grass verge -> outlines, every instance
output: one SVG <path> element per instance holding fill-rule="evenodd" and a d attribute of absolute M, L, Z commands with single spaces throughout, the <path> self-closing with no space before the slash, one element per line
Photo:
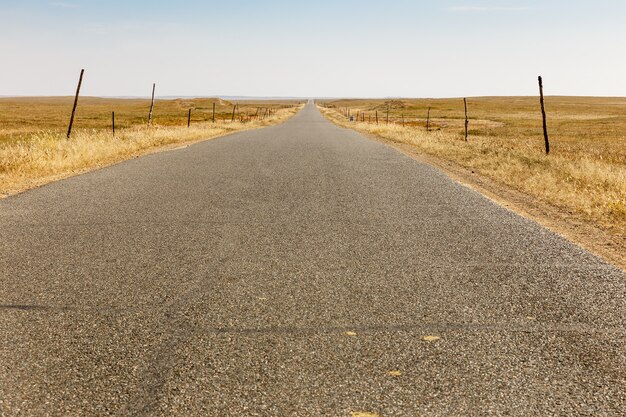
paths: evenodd
<path fill-rule="evenodd" d="M 517 192 L 516 203 L 524 214 L 541 212 L 552 213 L 549 217 L 562 219 L 560 226 L 532 215 L 542 223 L 601 255 L 622 268 L 626 266 L 624 257 L 626 238 L 626 166 L 618 161 L 619 155 L 594 158 L 571 152 L 547 156 L 537 151 L 536 147 L 518 143 L 514 145 L 490 136 L 471 136 L 469 143 L 465 143 L 456 131 L 442 129 L 430 132 L 412 125 L 359 122 L 350 122 L 335 108 L 319 108 L 327 118 L 337 124 L 400 146 L 404 150 L 413 151 L 430 156 L 432 162 L 447 171 L 454 171 L 453 177 L 464 177 L 471 186 L 477 182 L 468 176 L 486 177 L 493 186 L 488 187 L 499 201 L 497 194 L 507 200 L 507 188 Z M 569 233 L 566 229 L 580 228 L 582 224 L 592 227 L 592 233 L 587 227 L 585 234 Z M 449 168 L 450 164 L 464 169 Z M 530 198 L 519 198 L 520 193 Z"/>
<path fill-rule="evenodd" d="M 0 142 L 0 198 L 20 192 L 46 183 L 152 152 L 198 141 L 211 139 L 232 133 L 281 123 L 296 113 L 300 107 L 294 107 L 277 109 L 273 115 L 264 119 L 249 121 L 245 123 L 225 121 L 221 123 L 203 122 L 196 122 L 190 128 L 177 126 L 154 126 L 150 128 L 137 125 L 117 131 L 114 138 L 110 131 L 100 129 L 78 129 L 69 141 L 60 130 L 42 130 L 24 135 L 18 140 Z"/>

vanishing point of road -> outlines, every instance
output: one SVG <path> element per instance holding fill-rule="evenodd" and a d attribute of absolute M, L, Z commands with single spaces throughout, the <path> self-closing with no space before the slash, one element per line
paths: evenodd
<path fill-rule="evenodd" d="M 430 166 L 414 160 L 389 147 L 327 122 L 312 104 L 281 126 L 245 132 L 172 151 L 152 154 L 0 200 L 0 415 L 67 416 L 354 416 L 567 415 L 619 416 L 626 412 L 626 274 L 544 228 L 501 207 Z"/>

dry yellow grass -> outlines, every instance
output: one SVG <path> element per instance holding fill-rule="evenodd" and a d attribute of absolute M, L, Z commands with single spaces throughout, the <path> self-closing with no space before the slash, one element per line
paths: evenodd
<path fill-rule="evenodd" d="M 337 124 L 395 142 L 409 144 L 423 152 L 459 164 L 493 180 L 574 214 L 616 235 L 626 235 L 626 99 L 614 99 L 547 97 L 552 150 L 550 156 L 544 155 L 540 113 L 537 98 L 470 98 L 470 136 L 468 144 L 463 141 L 463 100 L 395 100 L 388 102 L 381 100 L 345 100 L 326 103 L 322 111 Z M 344 107 L 350 107 L 352 114 L 365 111 L 366 122 L 350 122 L 341 114 Z M 425 132 L 425 117 L 428 106 L 432 106 L 432 132 Z M 379 113 L 379 125 L 367 122 L 377 109 Z M 385 124 L 387 104 L 391 106 L 391 124 Z M 406 123 L 402 127 L 402 115 Z"/>
<path fill-rule="evenodd" d="M 66 133 L 74 97 L 26 97 L 24 98 L 0 98 L 0 145 L 11 142 L 28 140 L 31 135 L 40 131 Z M 80 97 L 73 132 L 100 130 L 111 131 L 111 112 L 116 111 L 116 129 L 119 130 L 138 126 L 146 126 L 150 105 L 150 99 L 121 99 Z M 157 126 L 177 126 L 186 127 L 188 110 L 192 109 L 192 124 L 211 121 L 213 104 L 216 103 L 216 123 L 227 123 L 231 121 L 234 102 L 211 98 L 191 99 L 156 100 L 153 118 L 153 123 Z M 294 101 L 277 102 L 239 101 L 239 115 L 244 121 L 253 118 L 258 109 L 270 108 L 276 110 L 299 104 Z"/>
<path fill-rule="evenodd" d="M 195 141 L 214 138 L 238 131 L 252 129 L 279 123 L 297 112 L 298 107 L 293 103 L 273 103 L 268 105 L 274 108 L 273 117 L 251 119 L 244 114 L 252 115 L 260 105 L 252 107 L 240 106 L 243 119 L 248 121 L 231 123 L 225 112 L 219 112 L 216 124 L 209 121 L 212 116 L 212 103 L 207 100 L 190 100 L 186 106 L 196 104 L 195 118 L 190 129 L 186 127 L 186 111 L 180 111 L 181 100 L 157 103 L 155 114 L 155 124 L 151 129 L 146 126 L 144 114 L 145 103 L 135 100 L 88 99 L 81 102 L 75 129 L 70 140 L 65 137 L 67 118 L 67 99 L 0 99 L 0 111 L 5 119 L 12 113 L 11 123 L 4 120 L 0 128 L 0 196 L 6 196 L 53 180 L 114 163 L 156 150 Z M 111 104 L 116 104 L 120 115 L 126 115 L 126 121 L 117 126 L 115 138 L 110 131 L 110 112 Z M 233 109 L 230 103 L 220 102 L 218 110 Z M 206 111 L 197 108 L 199 104 L 205 104 Z"/>

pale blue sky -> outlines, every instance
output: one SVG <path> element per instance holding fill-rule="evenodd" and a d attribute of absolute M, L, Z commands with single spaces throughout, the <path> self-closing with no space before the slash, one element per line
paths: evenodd
<path fill-rule="evenodd" d="M 536 95 L 536 77 L 543 74 L 548 94 L 626 96 L 626 3 L 622 0 L 447 0 L 433 1 L 380 0 L 304 1 L 268 0 L 173 1 L 157 0 L 58 0 L 0 0 L 0 95 L 72 95 L 80 68 L 86 68 L 83 95 L 146 96 L 155 81 L 160 96 L 246 95 L 250 96 L 419 97 L 445 97 L 491 95 Z"/>

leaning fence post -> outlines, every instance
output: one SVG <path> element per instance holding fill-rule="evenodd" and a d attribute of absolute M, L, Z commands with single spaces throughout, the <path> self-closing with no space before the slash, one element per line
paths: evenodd
<path fill-rule="evenodd" d="M 467 99 L 465 98 L 464 97 L 465 116 L 465 141 L 468 142 L 468 131 L 469 123 L 468 114 Z"/>
<path fill-rule="evenodd" d="M 235 115 L 236 105 L 233 105 L 233 109 L 232 114 L 231 123 L 233 123 L 235 119 Z"/>
<path fill-rule="evenodd" d="M 148 126 L 150 127 L 152 124 L 152 118 L 154 105 L 155 95 L 155 89 L 156 85 L 154 82 L 153 86 L 152 93 L 151 105 L 149 113 Z"/>
<path fill-rule="evenodd" d="M 550 151 L 549 139 L 548 135 L 546 115 L 545 108 L 543 88 L 543 83 L 542 76 L 538 77 L 540 92 L 540 99 L 542 115 L 543 125 L 543 129 L 546 155 L 548 155 Z"/>
<path fill-rule="evenodd" d="M 188 112 L 188 121 L 187 126 L 189 129 L 190 125 L 191 117 L 192 109 L 190 108 Z"/>
<path fill-rule="evenodd" d="M 73 124 L 79 96 L 83 78 L 84 73 L 84 69 L 81 69 L 79 80 L 77 88 L 74 102 L 72 111 L 69 125 L 67 135 L 67 139 L 70 139 Z"/>

